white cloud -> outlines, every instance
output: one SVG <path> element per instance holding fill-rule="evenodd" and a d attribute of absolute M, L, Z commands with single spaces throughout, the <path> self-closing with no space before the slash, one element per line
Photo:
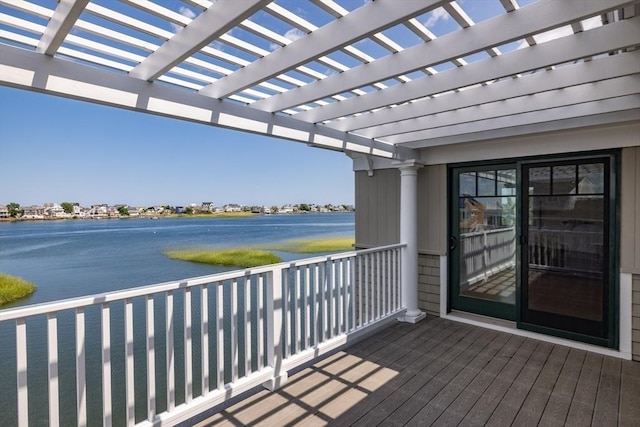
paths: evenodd
<path fill-rule="evenodd" d="M 553 40 L 574 34 L 571 26 L 564 26 L 546 32 L 534 35 L 533 37 L 537 44 L 541 44 Z M 528 46 L 528 43 L 523 39 L 518 46 L 518 50 Z"/>
<path fill-rule="evenodd" d="M 284 34 L 284 37 L 292 41 L 294 41 L 303 37 L 307 34 L 306 33 L 296 28 L 293 28 L 289 30 Z"/>
<path fill-rule="evenodd" d="M 299 39 L 305 36 L 307 34 L 306 33 L 296 28 L 291 28 L 291 29 L 287 31 L 284 35 L 284 37 L 293 42 L 294 41 Z M 276 43 L 271 43 L 270 46 L 270 51 L 274 51 L 280 48 L 282 46 Z"/>
<path fill-rule="evenodd" d="M 450 15 L 440 6 L 429 13 L 429 18 L 422 24 L 428 28 L 436 23 L 441 20 L 444 21 L 450 19 Z"/>
<path fill-rule="evenodd" d="M 183 6 L 179 8 L 179 12 L 181 15 L 190 19 L 194 19 L 196 17 L 196 13 L 190 9 L 186 7 Z M 170 25 L 172 29 L 173 32 L 176 33 L 182 29 L 183 27 L 182 25 L 176 24 L 171 22 Z"/>
<path fill-rule="evenodd" d="M 190 9 L 186 7 L 183 6 L 179 8 L 179 10 L 180 14 L 188 18 L 192 19 L 196 17 L 196 13 L 194 12 Z"/>

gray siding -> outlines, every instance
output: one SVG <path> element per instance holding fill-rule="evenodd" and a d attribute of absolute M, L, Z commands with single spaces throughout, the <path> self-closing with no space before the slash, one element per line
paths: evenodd
<path fill-rule="evenodd" d="M 384 169 L 374 171 L 374 175 L 369 177 L 367 172 L 359 171 L 355 173 L 356 241 L 356 248 L 366 248 L 376 246 L 399 243 L 399 210 L 400 198 L 399 189 L 400 177 L 398 169 Z"/>
<path fill-rule="evenodd" d="M 621 163 L 621 187 L 620 191 L 621 195 L 620 205 L 621 209 L 620 219 L 621 223 L 620 260 L 620 264 L 621 271 L 625 273 L 640 274 L 640 146 L 623 148 Z"/>
<path fill-rule="evenodd" d="M 640 362 L 640 275 L 634 275 L 632 281 L 632 351 L 633 359 Z"/>
<path fill-rule="evenodd" d="M 422 253 L 441 255 L 446 254 L 447 230 L 447 170 L 446 165 L 432 165 L 420 169 L 418 174 L 418 249 Z"/>
<path fill-rule="evenodd" d="M 355 172 L 356 236 L 357 247 L 363 248 L 380 245 L 399 243 L 399 237 L 400 175 L 398 169 L 381 169 L 374 171 L 374 175 L 370 177 L 365 171 Z M 434 165 L 422 168 L 418 172 L 418 194 L 417 198 L 418 212 L 418 248 L 421 253 L 444 255 L 446 250 L 447 212 L 446 165 Z"/>

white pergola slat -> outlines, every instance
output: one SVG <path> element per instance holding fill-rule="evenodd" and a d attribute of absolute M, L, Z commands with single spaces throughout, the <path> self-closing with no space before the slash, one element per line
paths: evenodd
<path fill-rule="evenodd" d="M 397 144 L 425 139 L 433 129 L 453 126 L 465 123 L 470 123 L 522 114 L 539 112 L 539 115 L 546 115 L 546 110 L 557 109 L 561 107 L 574 106 L 585 103 L 631 95 L 636 95 L 640 93 L 640 75 L 634 75 L 566 88 L 560 91 L 549 91 L 492 103 L 486 103 L 481 106 L 475 106 L 433 115 L 419 121 L 419 126 L 409 126 L 401 131 L 382 138 L 386 142 Z"/>
<path fill-rule="evenodd" d="M 460 58 L 481 51 L 488 46 L 496 46 L 524 38 L 532 34 L 545 31 L 578 19 L 583 19 L 625 4 L 629 0 L 607 0 L 603 2 L 561 2 L 561 6 L 550 2 L 541 2 L 508 14 L 504 14 L 471 27 L 464 31 L 455 32 L 427 43 L 420 44 L 394 55 L 390 55 L 373 62 L 356 67 L 334 76 L 322 82 L 317 82 L 256 103 L 252 107 L 271 112 L 279 111 L 364 86 L 402 74 L 425 68 L 425 57 L 428 67 Z M 501 31 L 490 31 L 498 27 Z"/>
<path fill-rule="evenodd" d="M 380 111 L 329 123 L 327 126 L 344 131 L 354 131 L 361 135 L 374 138 L 420 130 L 429 126 L 432 115 L 496 102 L 570 87 L 640 73 L 640 52 L 633 52 L 626 55 L 617 55 L 606 60 L 600 59 L 544 71 L 514 79 L 508 79 L 496 83 L 458 92 L 445 97 L 431 98 Z"/>
<path fill-rule="evenodd" d="M 45 31 L 36 49 L 37 52 L 47 54 L 45 55 L 53 56 L 61 45 L 68 34 L 83 11 L 89 0 L 61 0 L 49 22 Z"/>
<path fill-rule="evenodd" d="M 130 73 L 132 77 L 150 81 L 154 80 L 197 51 L 233 28 L 239 23 L 257 11 L 271 0 L 246 0 L 242 1 L 230 0 L 217 0 L 212 7 L 206 10 L 133 69 Z"/>
<path fill-rule="evenodd" d="M 296 115 L 298 119 L 310 122 L 319 122 L 379 108 L 392 104 L 399 104 L 412 100 L 528 71 L 541 69 L 551 66 L 637 45 L 640 26 L 640 19 L 636 17 L 631 19 L 600 27 L 568 37 L 560 38 L 536 46 L 536 49 L 522 49 L 432 76 L 428 77 L 429 85 L 420 79 L 388 88 L 383 94 L 377 92 L 335 103 Z"/>
<path fill-rule="evenodd" d="M 423 132 L 414 144 L 407 144 L 408 147 L 425 147 L 464 142 L 470 140 L 469 136 L 484 133 L 490 133 L 494 138 L 499 137 L 517 135 L 518 127 L 531 127 L 548 123 L 556 123 L 573 119 L 579 119 L 585 122 L 585 118 L 589 118 L 592 123 L 587 122 L 583 126 L 599 125 L 598 116 L 604 116 L 604 123 L 614 123 L 628 120 L 629 115 L 637 120 L 640 113 L 640 95 L 630 95 L 625 97 L 613 98 L 575 105 L 555 108 L 538 112 L 531 112 L 484 120 L 476 123 L 465 123 L 445 128 L 440 128 Z M 497 133 L 501 130 L 511 130 L 504 133 Z M 451 136 L 452 132 L 455 136 Z"/>
<path fill-rule="evenodd" d="M 181 2 L 160 2 L 153 0 L 87 1 L 0 0 L 0 85 L 53 94 L 126 109 L 281 138 L 350 154 L 401 160 L 420 158 L 423 148 L 600 125 L 638 122 L 640 115 L 640 0 L 534 0 L 522 7 L 518 0 L 501 0 L 483 4 L 482 15 L 470 3 L 457 0 L 380 0 L 348 3 L 337 0 L 303 0 L 292 2 L 265 0 L 185 0 Z"/>
<path fill-rule="evenodd" d="M 6 45 L 0 45 L 0 80 L 3 85 L 45 92 L 86 101 L 212 125 L 279 137 L 329 149 L 364 153 L 394 159 L 397 150 L 394 146 L 332 129 L 319 127 L 285 116 L 275 115 L 248 108 L 238 104 L 221 101 L 214 101 L 210 98 L 186 92 L 162 85 L 149 85 L 146 81 L 97 69 L 56 58 L 46 58 L 42 55 Z"/>
<path fill-rule="evenodd" d="M 222 98 L 275 76 L 312 60 L 317 57 L 341 48 L 398 23 L 405 19 L 424 12 L 437 6 L 443 0 L 426 0 L 418 2 L 399 2 L 395 0 L 378 0 L 367 4 L 344 17 L 329 24 L 300 39 L 288 46 L 270 54 L 233 74 L 209 86 L 200 92 L 204 95 L 218 98 Z"/>

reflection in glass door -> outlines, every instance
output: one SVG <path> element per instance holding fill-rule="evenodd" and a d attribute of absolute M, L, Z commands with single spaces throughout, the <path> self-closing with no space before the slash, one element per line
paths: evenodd
<path fill-rule="evenodd" d="M 522 165 L 523 185 L 527 195 L 523 199 L 523 231 L 527 244 L 523 249 L 522 294 L 521 321 L 525 323 L 604 339 L 608 338 L 608 327 L 609 209 L 609 159 L 588 160 Z"/>
<path fill-rule="evenodd" d="M 515 320 L 516 284 L 516 169 L 512 164 L 500 167 L 484 168 L 462 168 L 454 171 L 454 185 L 457 190 L 453 202 L 455 206 L 451 240 L 452 270 L 454 283 L 452 299 L 452 307 L 460 310 L 513 320 Z"/>

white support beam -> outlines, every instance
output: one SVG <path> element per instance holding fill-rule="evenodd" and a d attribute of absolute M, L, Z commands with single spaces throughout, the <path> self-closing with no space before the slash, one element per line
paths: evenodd
<path fill-rule="evenodd" d="M 406 1 L 400 2 L 396 0 L 377 0 L 359 8 L 342 18 L 330 23 L 284 47 L 254 62 L 250 65 L 208 86 L 200 91 L 204 95 L 220 99 L 228 96 L 301 65 L 314 60 L 315 58 L 336 50 L 390 27 L 402 21 L 425 12 L 438 6 L 443 0 Z"/>
<path fill-rule="evenodd" d="M 488 85 L 462 91 L 435 98 L 426 98 L 417 102 L 409 103 L 392 108 L 388 108 L 328 123 L 326 126 L 343 131 L 355 131 L 362 136 L 373 137 L 397 133 L 406 121 L 419 117 L 522 96 L 628 75 L 640 72 L 640 52 L 636 51 L 579 63 L 520 77 L 515 79 L 508 79 Z"/>
<path fill-rule="evenodd" d="M 594 15 L 626 4 L 629 0 L 607 0 L 602 2 L 538 2 L 513 12 L 502 14 L 461 31 L 454 32 L 426 43 L 416 45 L 394 55 L 390 55 L 330 77 L 320 82 L 316 82 L 255 103 L 251 107 L 271 112 L 280 111 L 385 80 L 401 74 L 408 73 L 446 62 L 455 60 L 486 49 L 530 36 L 570 22 Z"/>
<path fill-rule="evenodd" d="M 54 55 L 62 44 L 64 40 L 71 30 L 86 6 L 89 0 L 61 0 L 54 12 L 44 32 L 36 49 L 37 53 L 43 53 L 50 56 Z"/>
<path fill-rule="evenodd" d="M 296 118 L 305 121 L 316 123 L 361 112 L 368 111 L 394 104 L 398 104 L 436 94 L 469 86 L 528 71 L 542 69 L 546 67 L 637 45 L 639 42 L 640 18 L 635 18 L 618 22 L 566 37 L 553 40 L 532 48 L 526 48 L 471 64 L 431 76 L 420 78 L 404 84 L 391 87 L 383 91 L 375 92 L 299 113 Z"/>
<path fill-rule="evenodd" d="M 211 98 L 134 78 L 60 59 L 5 45 L 0 45 L 0 85 L 46 93 L 121 108 L 254 133 L 286 139 L 338 151 L 364 153 L 387 158 L 401 159 L 414 155 L 412 151 L 343 132 L 299 121 L 291 117 L 261 112 L 232 102 L 212 100 Z"/>
<path fill-rule="evenodd" d="M 475 134 L 481 134 L 485 132 L 494 132 L 504 129 L 517 128 L 521 126 L 533 127 L 551 122 L 559 122 L 565 120 L 584 118 L 594 118 L 598 116 L 624 112 L 635 112 L 640 111 L 640 95 L 635 94 L 621 97 L 602 100 L 532 112 L 517 114 L 489 119 L 478 122 L 466 123 L 429 130 L 414 134 L 415 139 L 407 142 L 409 147 L 437 146 L 452 143 L 457 138 L 466 136 L 465 141 L 472 141 L 476 138 Z M 636 122 L 639 116 L 637 115 L 633 118 Z"/>
<path fill-rule="evenodd" d="M 242 1 L 232 0 L 218 0 L 208 9 L 199 15 L 194 20 L 156 50 L 130 72 L 130 76 L 144 80 L 152 81 L 159 77 L 191 55 L 230 30 L 257 11 L 271 0 L 246 0 Z"/>
<path fill-rule="evenodd" d="M 640 109 L 631 109 L 590 116 L 563 119 L 503 128 L 490 129 L 473 133 L 457 134 L 435 139 L 423 140 L 405 144 L 405 146 L 416 149 L 431 148 L 438 149 L 437 147 L 448 145 L 450 150 L 458 153 L 458 160 L 462 156 L 470 161 L 479 149 L 473 144 L 464 144 L 486 141 L 493 141 L 504 138 L 525 137 L 553 132 L 560 132 L 574 130 L 584 130 L 595 129 L 600 126 L 620 125 L 637 123 L 640 116 Z M 433 151 L 428 151 L 426 155 L 431 164 L 437 164 L 445 159 L 433 156 Z M 550 148 L 549 144 L 545 144 L 546 148 L 542 148 L 541 152 L 551 153 L 562 152 L 562 149 Z M 581 151 L 602 148 L 602 144 L 598 145 L 588 144 Z M 514 152 L 518 151 L 523 147 L 514 147 Z M 634 144 L 630 140 L 629 144 Z"/>
<path fill-rule="evenodd" d="M 400 127 L 393 134 L 377 136 L 386 143 L 400 144 L 422 139 L 433 129 L 448 127 L 465 123 L 479 122 L 485 120 L 570 106 L 579 106 L 579 104 L 620 97 L 629 95 L 640 94 L 640 74 L 551 91 L 485 104 L 423 117 L 406 123 L 404 128 Z"/>

